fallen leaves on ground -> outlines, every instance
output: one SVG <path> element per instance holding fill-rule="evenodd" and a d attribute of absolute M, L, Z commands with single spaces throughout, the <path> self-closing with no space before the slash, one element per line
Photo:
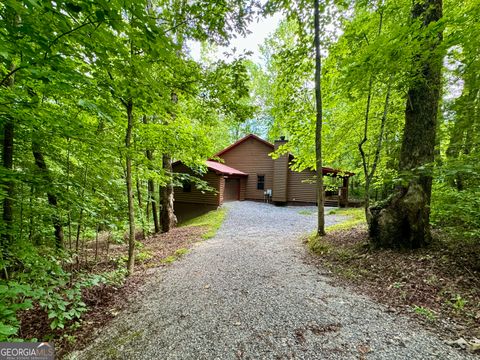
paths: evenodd
<path fill-rule="evenodd" d="M 117 285 L 100 285 L 83 290 L 82 299 L 90 310 L 82 316 L 81 327 L 74 331 L 74 340 L 66 331 L 57 331 L 52 333 L 46 313 L 37 306 L 32 310 L 22 313 L 22 319 L 21 334 L 23 338 L 31 338 L 44 339 L 48 337 L 54 337 L 57 351 L 56 355 L 60 358 L 68 352 L 81 349 L 93 338 L 97 329 L 103 327 L 129 305 L 130 301 L 138 294 L 141 287 L 152 273 L 152 269 L 165 266 L 169 263 L 163 260 L 169 258 L 174 260 L 182 256 L 194 243 L 203 240 L 202 235 L 207 230 L 203 227 L 195 226 L 174 228 L 168 233 L 152 235 L 141 241 L 141 245 L 137 249 L 137 259 L 141 258 L 140 253 L 149 255 L 138 261 L 137 260 L 134 274 L 125 279 L 124 283 Z M 125 265 L 117 260 L 127 253 L 128 244 L 118 244 L 109 246 L 108 256 L 99 257 L 97 262 L 93 261 L 94 247 L 87 247 L 92 254 L 84 256 L 91 260 L 82 265 L 82 271 L 87 271 L 91 273 L 100 273 L 113 270 Z"/>
<path fill-rule="evenodd" d="M 317 254 L 309 257 L 309 261 L 329 270 L 337 277 L 336 281 L 353 286 L 359 291 L 388 306 L 388 311 L 407 313 L 415 317 L 428 327 L 438 332 L 445 338 L 455 338 L 476 339 L 480 337 L 480 259 L 478 255 L 480 248 L 479 243 L 456 242 L 440 233 L 435 233 L 435 239 L 428 248 L 413 250 L 372 249 L 369 245 L 367 230 L 364 224 L 351 229 L 334 231 L 319 239 L 319 243 L 310 244 Z M 476 342 L 470 349 L 478 349 Z"/>

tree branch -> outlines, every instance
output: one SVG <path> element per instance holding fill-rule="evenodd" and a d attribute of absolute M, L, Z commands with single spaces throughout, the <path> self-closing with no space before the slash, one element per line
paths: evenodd
<path fill-rule="evenodd" d="M 51 41 L 49 45 L 48 45 L 44 55 L 44 60 L 46 60 L 48 54 L 51 48 L 57 41 L 63 37 L 68 35 L 88 25 L 92 25 L 98 22 L 89 20 L 88 21 L 59 35 Z M 100 23 L 103 21 L 99 21 Z"/>

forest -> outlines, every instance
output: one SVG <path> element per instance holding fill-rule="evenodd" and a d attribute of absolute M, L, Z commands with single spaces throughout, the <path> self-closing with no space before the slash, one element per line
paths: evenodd
<path fill-rule="evenodd" d="M 51 330 L 74 326 L 88 309 L 82 298 L 84 289 L 133 275 L 141 243 L 152 234 L 167 232 L 176 225 L 173 212 L 174 188 L 188 180 L 206 191 L 212 190 L 198 178 L 172 172 L 172 162 L 179 160 L 202 173 L 205 159 L 249 132 L 272 140 L 284 135 L 290 140 L 278 152 L 295 154 L 294 169 L 320 169 L 323 165 L 355 172 L 351 187 L 352 196 L 363 202 L 372 248 L 417 248 L 427 246 L 438 231 L 454 242 L 480 249 L 480 110 L 480 7 L 476 0 L 348 0 L 282 1 L 226 0 L 171 1 L 4 0 L 0 5 L 0 117 L 2 148 L 0 187 L 2 210 L 0 249 L 0 341 L 27 340 L 21 337 L 20 313 L 33 308 L 46 312 Z M 249 24 L 276 13 L 282 14 L 282 22 L 260 47 L 263 63 L 254 62 L 247 53 L 233 53 L 221 59 L 213 55 L 216 49 L 249 32 Z M 98 243 L 106 238 L 107 243 L 128 245 L 115 270 L 102 272 L 90 271 L 99 260 Z M 329 231 L 323 225 L 323 188 L 332 185 L 317 175 L 319 236 Z M 200 59 L 192 55 L 191 43 L 202 44 Z"/>

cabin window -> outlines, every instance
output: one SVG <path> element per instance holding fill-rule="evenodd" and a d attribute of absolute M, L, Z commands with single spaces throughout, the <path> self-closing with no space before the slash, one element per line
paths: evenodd
<path fill-rule="evenodd" d="M 183 192 L 187 192 L 187 193 L 191 192 L 191 182 L 184 182 L 183 185 Z"/>
<path fill-rule="evenodd" d="M 257 175 L 257 190 L 264 190 L 265 188 L 265 175 Z"/>

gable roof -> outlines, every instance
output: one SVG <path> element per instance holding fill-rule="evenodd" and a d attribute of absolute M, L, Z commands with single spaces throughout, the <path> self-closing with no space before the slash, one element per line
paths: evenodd
<path fill-rule="evenodd" d="M 224 149 L 214 155 L 214 157 L 219 157 L 233 149 L 243 143 L 249 139 L 253 139 L 258 141 L 266 145 L 272 149 L 273 152 L 275 145 L 267 141 L 254 134 L 248 134 L 234 143 L 230 145 Z M 342 177 L 347 177 L 354 176 L 355 173 L 343 171 L 339 169 L 336 169 L 328 167 L 322 167 L 322 175 L 336 176 L 340 173 Z M 249 175 L 237 170 L 229 167 L 223 164 L 210 160 L 206 162 L 214 163 L 233 170 L 239 173 L 224 173 L 227 175 Z M 295 157 L 289 153 L 289 161 Z"/>
<path fill-rule="evenodd" d="M 222 155 L 236 147 L 244 142 L 249 139 L 254 139 L 272 148 L 272 150 L 274 149 L 274 145 L 271 143 L 265 140 L 254 134 L 249 134 L 232 144 L 227 147 L 214 155 L 214 157 L 218 157 Z"/>
<path fill-rule="evenodd" d="M 209 160 L 207 160 L 206 163 L 208 169 L 214 171 L 218 174 L 229 175 L 234 175 L 247 176 L 249 175 L 245 173 L 226 165 L 221 163 Z"/>

